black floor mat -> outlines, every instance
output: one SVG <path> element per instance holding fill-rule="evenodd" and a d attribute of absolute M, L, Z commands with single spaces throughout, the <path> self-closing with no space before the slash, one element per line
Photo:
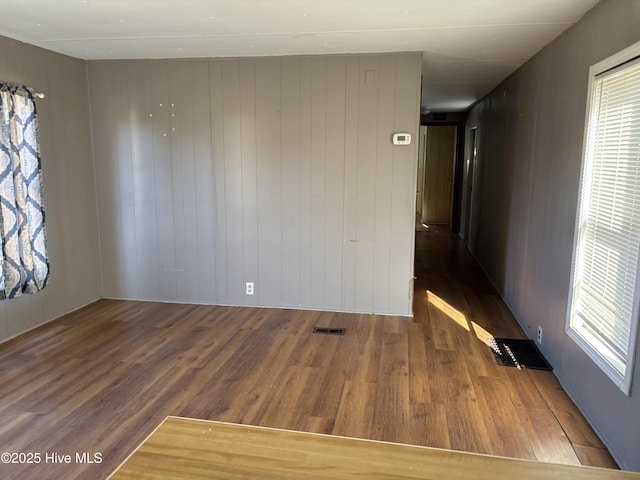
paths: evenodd
<path fill-rule="evenodd" d="M 533 341 L 526 339 L 489 338 L 489 343 L 498 364 L 505 366 L 523 367 L 531 369 L 545 370 L 549 371 L 554 370 L 542 355 Z"/>

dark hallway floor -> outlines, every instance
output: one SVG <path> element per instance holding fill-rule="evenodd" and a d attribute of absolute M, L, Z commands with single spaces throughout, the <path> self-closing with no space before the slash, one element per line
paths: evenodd
<path fill-rule="evenodd" d="M 616 467 L 614 460 L 567 395 L 551 372 L 498 366 L 485 342 L 488 337 L 526 338 L 524 333 L 461 239 L 448 231 L 446 227 L 430 226 L 426 231 L 416 232 L 415 280 L 414 289 L 414 330 L 424 338 L 429 365 L 431 406 L 442 413 L 442 433 L 437 446 L 456 449 L 554 462 Z"/>

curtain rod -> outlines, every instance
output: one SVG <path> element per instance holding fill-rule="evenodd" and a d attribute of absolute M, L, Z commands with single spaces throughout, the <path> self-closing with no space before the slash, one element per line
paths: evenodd
<path fill-rule="evenodd" d="M 25 85 L 21 85 L 11 82 L 1 81 L 0 79 L 0 83 L 3 83 L 11 86 L 22 87 L 23 87 L 30 91 L 32 95 L 41 99 L 44 99 L 46 95 L 44 93 L 40 92 L 35 92 L 32 88 Z"/>

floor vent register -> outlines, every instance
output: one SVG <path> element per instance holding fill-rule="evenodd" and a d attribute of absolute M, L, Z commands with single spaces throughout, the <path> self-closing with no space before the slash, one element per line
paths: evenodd
<path fill-rule="evenodd" d="M 343 328 L 332 328 L 318 327 L 314 327 L 313 332 L 314 333 L 322 334 L 335 335 L 344 335 L 345 333 L 345 329 Z"/>
<path fill-rule="evenodd" d="M 489 344 L 498 365 L 541 370 L 552 371 L 552 367 L 542 355 L 533 341 L 528 339 L 519 339 L 489 338 Z"/>

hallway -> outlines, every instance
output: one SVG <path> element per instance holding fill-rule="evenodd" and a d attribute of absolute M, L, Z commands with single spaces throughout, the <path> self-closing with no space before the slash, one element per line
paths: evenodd
<path fill-rule="evenodd" d="M 411 325 L 412 345 L 425 351 L 429 375 L 428 390 L 423 391 L 425 415 L 440 416 L 440 428 L 431 446 L 550 462 L 591 465 L 616 468 L 615 463 L 604 446 L 565 393 L 551 372 L 498 366 L 485 342 L 486 337 L 527 338 L 460 238 L 437 226 L 416 234 L 414 320 Z"/>

